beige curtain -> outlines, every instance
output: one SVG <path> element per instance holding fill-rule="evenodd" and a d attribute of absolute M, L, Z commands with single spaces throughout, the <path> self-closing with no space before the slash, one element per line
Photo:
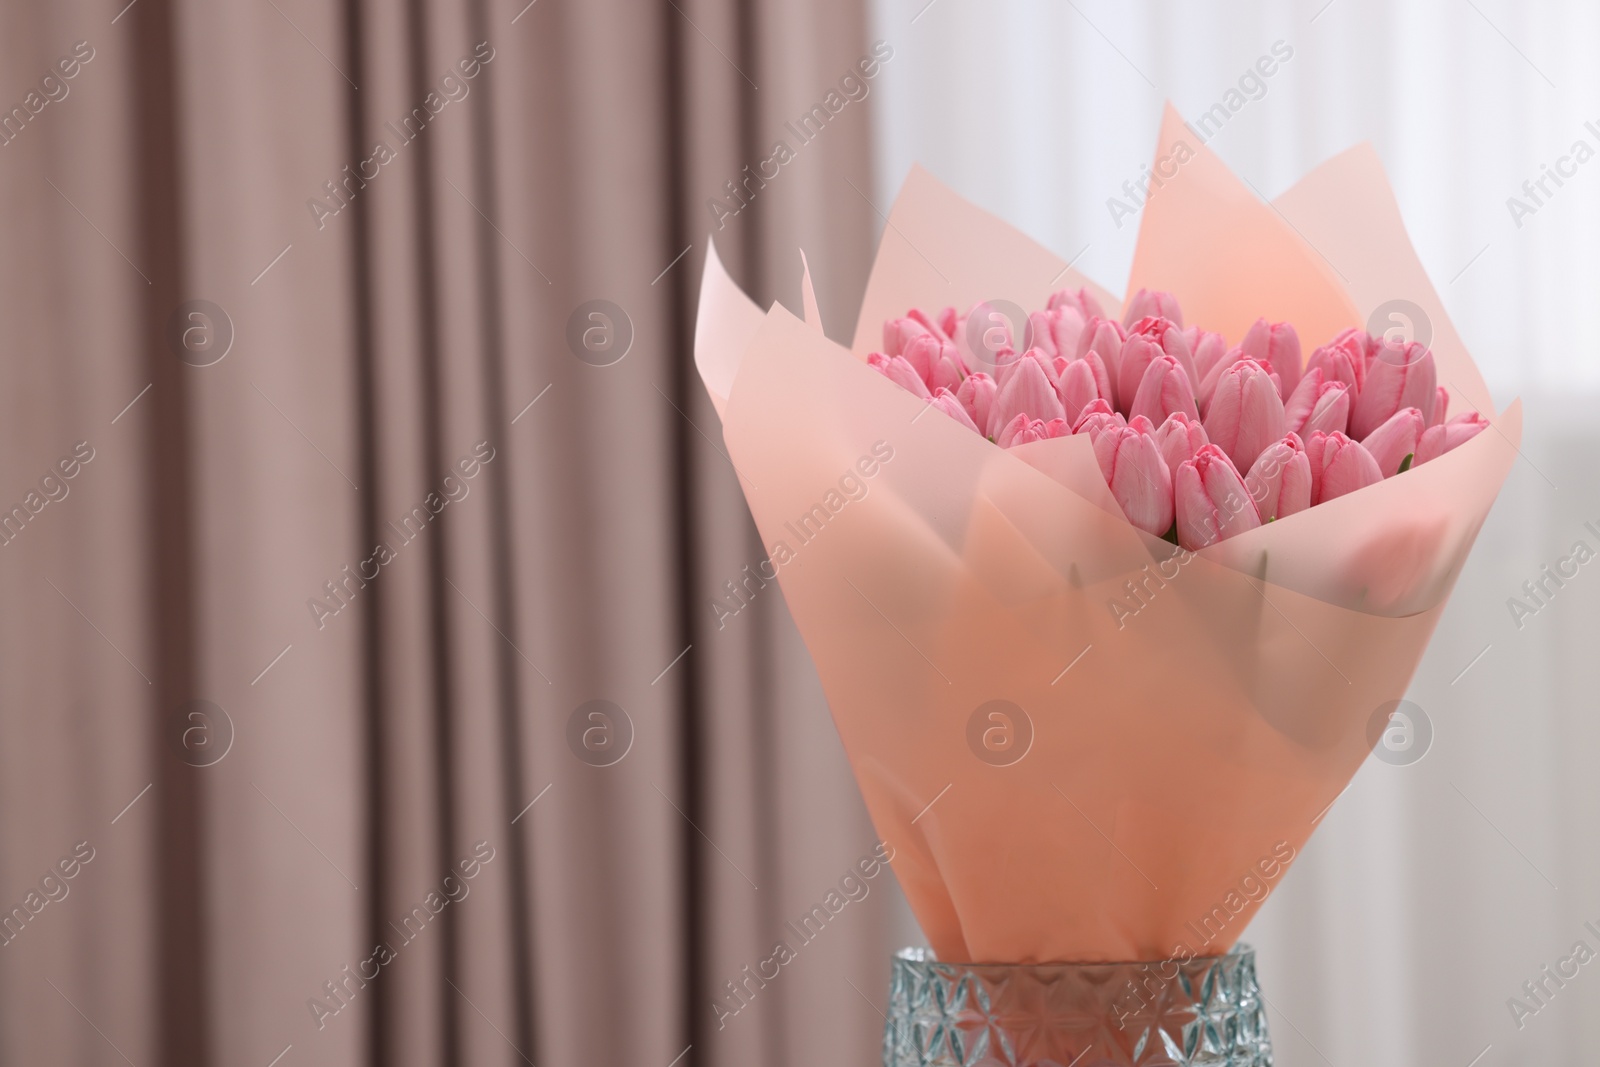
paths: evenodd
<path fill-rule="evenodd" d="M 0 819 L 0 1062 L 94 1064 L 872 1064 L 877 1058 L 894 886 L 885 874 L 808 943 L 788 931 L 875 843 L 807 657 L 773 586 L 733 614 L 712 606 L 763 555 L 691 364 L 693 313 L 708 237 L 759 300 L 797 304 L 798 246 L 808 252 L 831 333 L 847 335 L 870 256 L 869 102 L 852 100 L 733 216 L 707 206 L 764 159 L 871 48 L 859 2 L 408 0 L 121 1 L 14 6 L 1 13 L 0 318 L 5 324 L 0 426 Z M 797 950 L 772 981 L 750 980 L 781 938 Z"/>

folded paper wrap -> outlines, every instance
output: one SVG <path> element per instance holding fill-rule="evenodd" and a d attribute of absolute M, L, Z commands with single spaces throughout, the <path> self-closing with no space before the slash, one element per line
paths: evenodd
<path fill-rule="evenodd" d="M 1155 158 L 1185 157 L 1146 203 L 1129 287 L 1173 291 L 1189 323 L 1237 340 L 1258 316 L 1293 322 L 1309 345 L 1321 343 L 1392 299 L 1421 308 L 1452 411 L 1479 410 L 1494 429 L 1413 470 L 1190 554 L 1130 526 L 1109 494 L 1085 434 L 1001 450 L 866 366 L 883 321 L 914 307 L 968 306 L 987 299 L 1041 308 L 1052 291 L 1086 285 L 1110 311 L 1119 302 L 1037 244 L 914 169 L 891 210 L 850 351 L 824 338 L 809 294 L 803 322 L 776 304 L 764 315 L 708 255 L 696 335 L 696 362 L 723 422 L 724 439 L 793 617 L 813 656 L 864 798 L 920 924 L 941 959 L 992 962 L 1103 961 L 1215 955 L 1227 950 L 1370 750 L 1388 709 L 1404 694 L 1467 553 L 1517 453 L 1520 405 L 1495 416 L 1487 389 L 1417 260 L 1375 153 L 1362 146 L 1328 161 L 1272 204 L 1263 203 L 1168 110 Z"/>

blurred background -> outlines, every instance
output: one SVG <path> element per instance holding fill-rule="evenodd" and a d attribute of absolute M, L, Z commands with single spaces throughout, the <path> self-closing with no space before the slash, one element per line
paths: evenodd
<path fill-rule="evenodd" d="M 1587 565 L 1538 603 L 1523 591 L 1581 541 L 1600 549 L 1597 394 L 1600 90 L 1594 5 L 1322 0 L 1278 4 L 1007 0 L 672 0 L 660 5 L 590 0 L 69 1 L 0 11 L 0 633 L 0 1062 L 112 1064 L 876 1064 L 891 950 L 920 938 L 888 874 L 734 1014 L 715 1003 L 875 842 L 806 653 L 774 588 L 731 617 L 713 605 L 763 554 L 689 356 L 707 238 L 755 299 L 797 307 L 803 246 L 830 335 L 848 340 L 882 218 L 913 161 L 1120 292 L 1138 223 L 1110 204 L 1149 162 L 1164 100 L 1194 120 L 1220 103 L 1229 114 L 1208 145 L 1268 198 L 1329 155 L 1370 140 L 1385 163 L 1420 256 L 1497 397 L 1527 404 L 1523 450 L 1410 691 L 1430 741 L 1370 759 L 1252 925 L 1280 1064 L 1585 1064 L 1600 1041 L 1600 969 L 1553 983 L 1541 971 L 1600 943 L 1600 727 L 1595 723 L 1600 582 Z M 880 61 L 820 132 L 794 128 L 866 56 Z M 754 197 L 731 192 L 782 140 L 796 149 Z M 1246 75 L 1279 42 L 1292 53 L 1269 79 Z"/>

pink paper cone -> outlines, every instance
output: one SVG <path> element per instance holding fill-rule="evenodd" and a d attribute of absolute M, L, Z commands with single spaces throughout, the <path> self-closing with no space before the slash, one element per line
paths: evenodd
<path fill-rule="evenodd" d="M 1453 392 L 1452 411 L 1481 410 L 1495 428 L 1408 472 L 1189 554 L 1128 525 L 1105 486 L 1087 434 L 1001 449 L 952 419 L 921 415 L 927 405 L 865 365 L 886 320 L 914 308 L 968 307 L 987 298 L 1039 309 L 1054 290 L 1086 286 L 1114 317 L 1119 302 L 1030 240 L 914 169 L 895 203 L 866 292 L 851 352 L 776 305 L 765 316 L 733 286 L 714 254 L 707 259 L 695 359 L 723 418 L 724 439 L 796 623 L 812 654 L 863 795 L 922 928 L 942 959 L 1015 962 L 1123 960 L 1220 953 L 1230 946 L 1371 748 L 1374 716 L 1404 693 L 1471 544 L 1516 454 L 1521 408 L 1492 417 L 1486 390 L 1415 259 L 1373 153 L 1358 148 L 1323 165 L 1272 208 L 1260 202 L 1168 112 L 1158 156 L 1188 137 L 1192 156 L 1147 204 L 1130 287 L 1173 291 L 1188 322 L 1236 338 L 1259 316 L 1293 322 L 1310 350 L 1389 298 L 1411 299 L 1431 316 L 1440 382 Z"/>

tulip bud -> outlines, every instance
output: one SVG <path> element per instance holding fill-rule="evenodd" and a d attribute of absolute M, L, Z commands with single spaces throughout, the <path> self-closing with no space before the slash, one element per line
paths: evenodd
<path fill-rule="evenodd" d="M 956 397 L 981 432 L 990 425 L 990 416 L 997 390 L 996 384 L 990 376 L 981 372 L 975 372 L 965 378 L 955 392 Z"/>
<path fill-rule="evenodd" d="M 1390 477 L 1398 473 L 1408 456 L 1414 459 L 1425 425 L 1421 412 L 1408 406 L 1397 412 L 1361 441 L 1362 446 L 1371 454 L 1383 477 Z"/>
<path fill-rule="evenodd" d="M 1202 330 L 1198 327 L 1190 327 L 1183 332 L 1192 353 L 1194 369 L 1192 380 L 1196 385 L 1200 384 L 1223 358 L 1228 350 L 1225 338 L 1219 333 Z"/>
<path fill-rule="evenodd" d="M 1245 358 L 1241 350 L 1236 347 L 1229 350 L 1220 358 L 1215 361 L 1200 382 L 1197 392 L 1197 401 L 1203 416 L 1208 410 L 1217 385 L 1223 374 Z"/>
<path fill-rule="evenodd" d="M 939 354 L 932 360 L 927 380 L 931 389 L 941 388 L 955 390 L 970 372 L 958 349 L 953 343 L 945 342 L 940 347 Z"/>
<path fill-rule="evenodd" d="M 1310 464 L 1302 439 L 1291 431 L 1282 439 L 1268 446 L 1257 458 L 1245 478 L 1245 484 L 1264 522 L 1286 517 L 1310 507 L 1312 487 Z"/>
<path fill-rule="evenodd" d="M 1019 414 L 1002 428 L 1000 433 L 996 438 L 996 444 L 1003 448 L 1007 448 L 1035 441 L 1070 435 L 1070 431 L 1064 420 L 1057 418 L 1047 421 L 1030 418 L 1024 414 Z"/>
<path fill-rule="evenodd" d="M 1093 438 L 1095 454 L 1112 494 L 1131 524 L 1156 536 L 1164 536 L 1173 524 L 1173 493 L 1171 475 L 1152 437 L 1131 427 L 1103 431 Z"/>
<path fill-rule="evenodd" d="M 1350 418 L 1351 434 L 1363 438 L 1404 407 L 1417 407 L 1427 425 L 1437 401 L 1437 378 L 1434 357 L 1429 349 L 1417 342 L 1408 342 L 1403 345 L 1384 345 L 1369 363 L 1365 381 L 1353 403 Z"/>
<path fill-rule="evenodd" d="M 1174 504 L 1178 541 L 1184 549 L 1198 550 L 1218 541 L 1261 525 L 1259 512 L 1235 466 L 1218 446 L 1207 443 L 1194 457 L 1179 466 L 1174 482 Z"/>
<path fill-rule="evenodd" d="M 1108 375 L 1106 387 L 1101 394 L 1112 406 L 1116 406 L 1117 398 L 1115 394 L 1121 349 L 1126 339 L 1126 334 L 1120 325 L 1111 320 L 1098 318 L 1089 320 L 1080 336 L 1075 358 L 1082 358 L 1091 353 L 1097 356 Z"/>
<path fill-rule="evenodd" d="M 1167 355 L 1162 355 L 1149 362 L 1135 393 L 1129 411 L 1130 419 L 1142 415 L 1157 425 L 1164 423 L 1169 415 L 1177 411 L 1197 419 L 1199 415 L 1189 378 L 1177 359 Z"/>
<path fill-rule="evenodd" d="M 921 377 L 903 356 L 887 356 L 882 353 L 870 353 L 867 361 L 870 366 L 915 395 L 927 399 L 932 395 Z"/>
<path fill-rule="evenodd" d="M 901 355 L 912 341 L 920 337 L 933 336 L 933 332 L 922 322 L 909 316 L 885 321 L 883 331 L 884 353 L 889 356 Z"/>
<path fill-rule="evenodd" d="M 988 430 L 998 440 L 998 433 L 1020 413 L 1028 414 L 1029 418 L 1047 420 L 1064 417 L 1065 411 L 1055 386 L 1044 369 L 1048 364 L 1042 353 L 1033 358 L 1037 350 L 1030 350 L 1027 356 L 1017 361 L 1015 368 L 1001 382 L 991 414 Z"/>
<path fill-rule="evenodd" d="M 1265 318 L 1260 318 L 1249 328 L 1240 344 L 1243 354 L 1260 362 L 1278 375 L 1281 383 L 1281 396 L 1286 396 L 1297 385 L 1302 373 L 1301 344 L 1294 327 L 1288 322 L 1269 323 Z"/>
<path fill-rule="evenodd" d="M 1023 352 L 1020 356 L 1005 359 L 996 364 L 995 376 L 999 387 L 1003 390 L 1010 379 L 1020 368 L 1024 362 L 1031 361 L 1036 362 L 1053 388 L 1058 387 L 1058 375 L 1053 359 L 1043 350 L 1037 347 L 1032 347 Z"/>
<path fill-rule="evenodd" d="M 1115 385 L 1117 406 L 1126 409 L 1131 406 L 1145 372 L 1152 361 L 1163 355 L 1174 357 L 1183 368 L 1192 388 L 1196 380 L 1193 359 L 1188 342 L 1181 330 L 1169 320 L 1153 317 L 1147 317 L 1136 322 L 1125 339 L 1118 361 L 1118 375 Z"/>
<path fill-rule="evenodd" d="M 1068 305 L 1030 314 L 1032 343 L 1052 356 L 1072 356 L 1076 352 L 1080 337 L 1087 323 L 1087 319 L 1076 307 Z"/>
<path fill-rule="evenodd" d="M 1038 347 L 1033 347 L 1024 352 L 1021 359 L 1037 362 L 1049 382 L 1054 387 L 1059 386 L 1059 372 L 1057 368 L 1057 361 Z"/>
<path fill-rule="evenodd" d="M 1193 458 L 1196 453 L 1209 442 L 1201 422 L 1196 418 L 1182 411 L 1175 411 L 1157 428 L 1154 434 L 1158 448 L 1170 471 L 1176 471 L 1183 462 Z"/>
<path fill-rule="evenodd" d="M 1093 401 L 1081 411 L 1078 418 L 1071 426 L 1072 433 L 1087 433 L 1093 439 L 1100 433 L 1107 429 L 1120 429 L 1128 424 L 1122 415 L 1113 411 L 1107 401 L 1102 398 Z"/>
<path fill-rule="evenodd" d="M 1047 308 L 1051 310 L 1068 307 L 1077 311 L 1085 321 L 1096 317 L 1105 318 L 1105 313 L 1099 301 L 1085 288 L 1080 288 L 1076 292 L 1064 289 L 1052 294 L 1047 300 Z"/>
<path fill-rule="evenodd" d="M 1145 317 L 1157 316 L 1171 321 L 1182 328 L 1182 316 L 1177 300 L 1169 291 L 1153 291 L 1141 288 L 1129 301 L 1124 312 L 1123 323 L 1125 328 Z"/>
<path fill-rule="evenodd" d="M 1297 432 L 1307 441 L 1315 433 L 1329 434 L 1347 431 L 1351 397 L 1351 391 L 1343 381 L 1331 380 L 1323 383 L 1318 392 L 1310 412 Z"/>
<path fill-rule="evenodd" d="M 1382 480 L 1382 474 L 1375 460 L 1360 444 L 1342 433 L 1323 434 L 1319 432 L 1312 435 L 1306 442 L 1306 452 L 1310 462 L 1312 482 L 1312 504 L 1320 504 Z"/>
<path fill-rule="evenodd" d="M 907 361 L 922 379 L 926 382 L 929 378 L 933 362 L 939 357 L 942 340 L 930 333 L 924 332 L 906 339 L 899 355 Z"/>
<path fill-rule="evenodd" d="M 1449 396 L 1447 389 L 1443 386 L 1438 386 L 1436 404 L 1429 425 L 1430 427 L 1441 424 L 1446 421 Z"/>
<path fill-rule="evenodd" d="M 1366 351 L 1366 335 L 1360 331 L 1346 330 L 1339 335 L 1334 342 L 1316 349 L 1306 363 L 1306 371 L 1316 368 L 1323 370 L 1325 381 L 1343 381 L 1352 391 L 1359 390 L 1365 379 L 1367 362 Z"/>
<path fill-rule="evenodd" d="M 1306 419 L 1310 414 L 1325 380 L 1325 372 L 1319 366 L 1307 369 L 1285 401 L 1285 423 L 1287 432 L 1298 433 L 1304 425 Z"/>
<path fill-rule="evenodd" d="M 929 402 L 930 406 L 935 407 L 955 421 L 967 427 L 975 433 L 981 433 L 977 425 L 955 395 L 945 388 L 940 388 L 935 391 L 933 398 Z"/>
<path fill-rule="evenodd" d="M 1236 467 L 1248 468 L 1268 444 L 1284 436 L 1285 424 L 1283 402 L 1267 373 L 1256 361 L 1246 358 L 1225 371 L 1218 383 L 1204 421 L 1207 437 L 1232 459 Z"/>
<path fill-rule="evenodd" d="M 1075 424 L 1087 405 L 1102 396 L 1095 377 L 1094 368 L 1090 361 L 1098 362 L 1098 357 L 1091 351 L 1085 359 L 1065 361 L 1060 372 L 1059 395 L 1063 405 L 1065 419 Z"/>
<path fill-rule="evenodd" d="M 1427 428 L 1419 440 L 1413 466 L 1427 462 L 1455 448 L 1474 437 L 1489 426 L 1489 421 L 1476 411 L 1470 411 L 1456 416 L 1441 424 Z"/>

